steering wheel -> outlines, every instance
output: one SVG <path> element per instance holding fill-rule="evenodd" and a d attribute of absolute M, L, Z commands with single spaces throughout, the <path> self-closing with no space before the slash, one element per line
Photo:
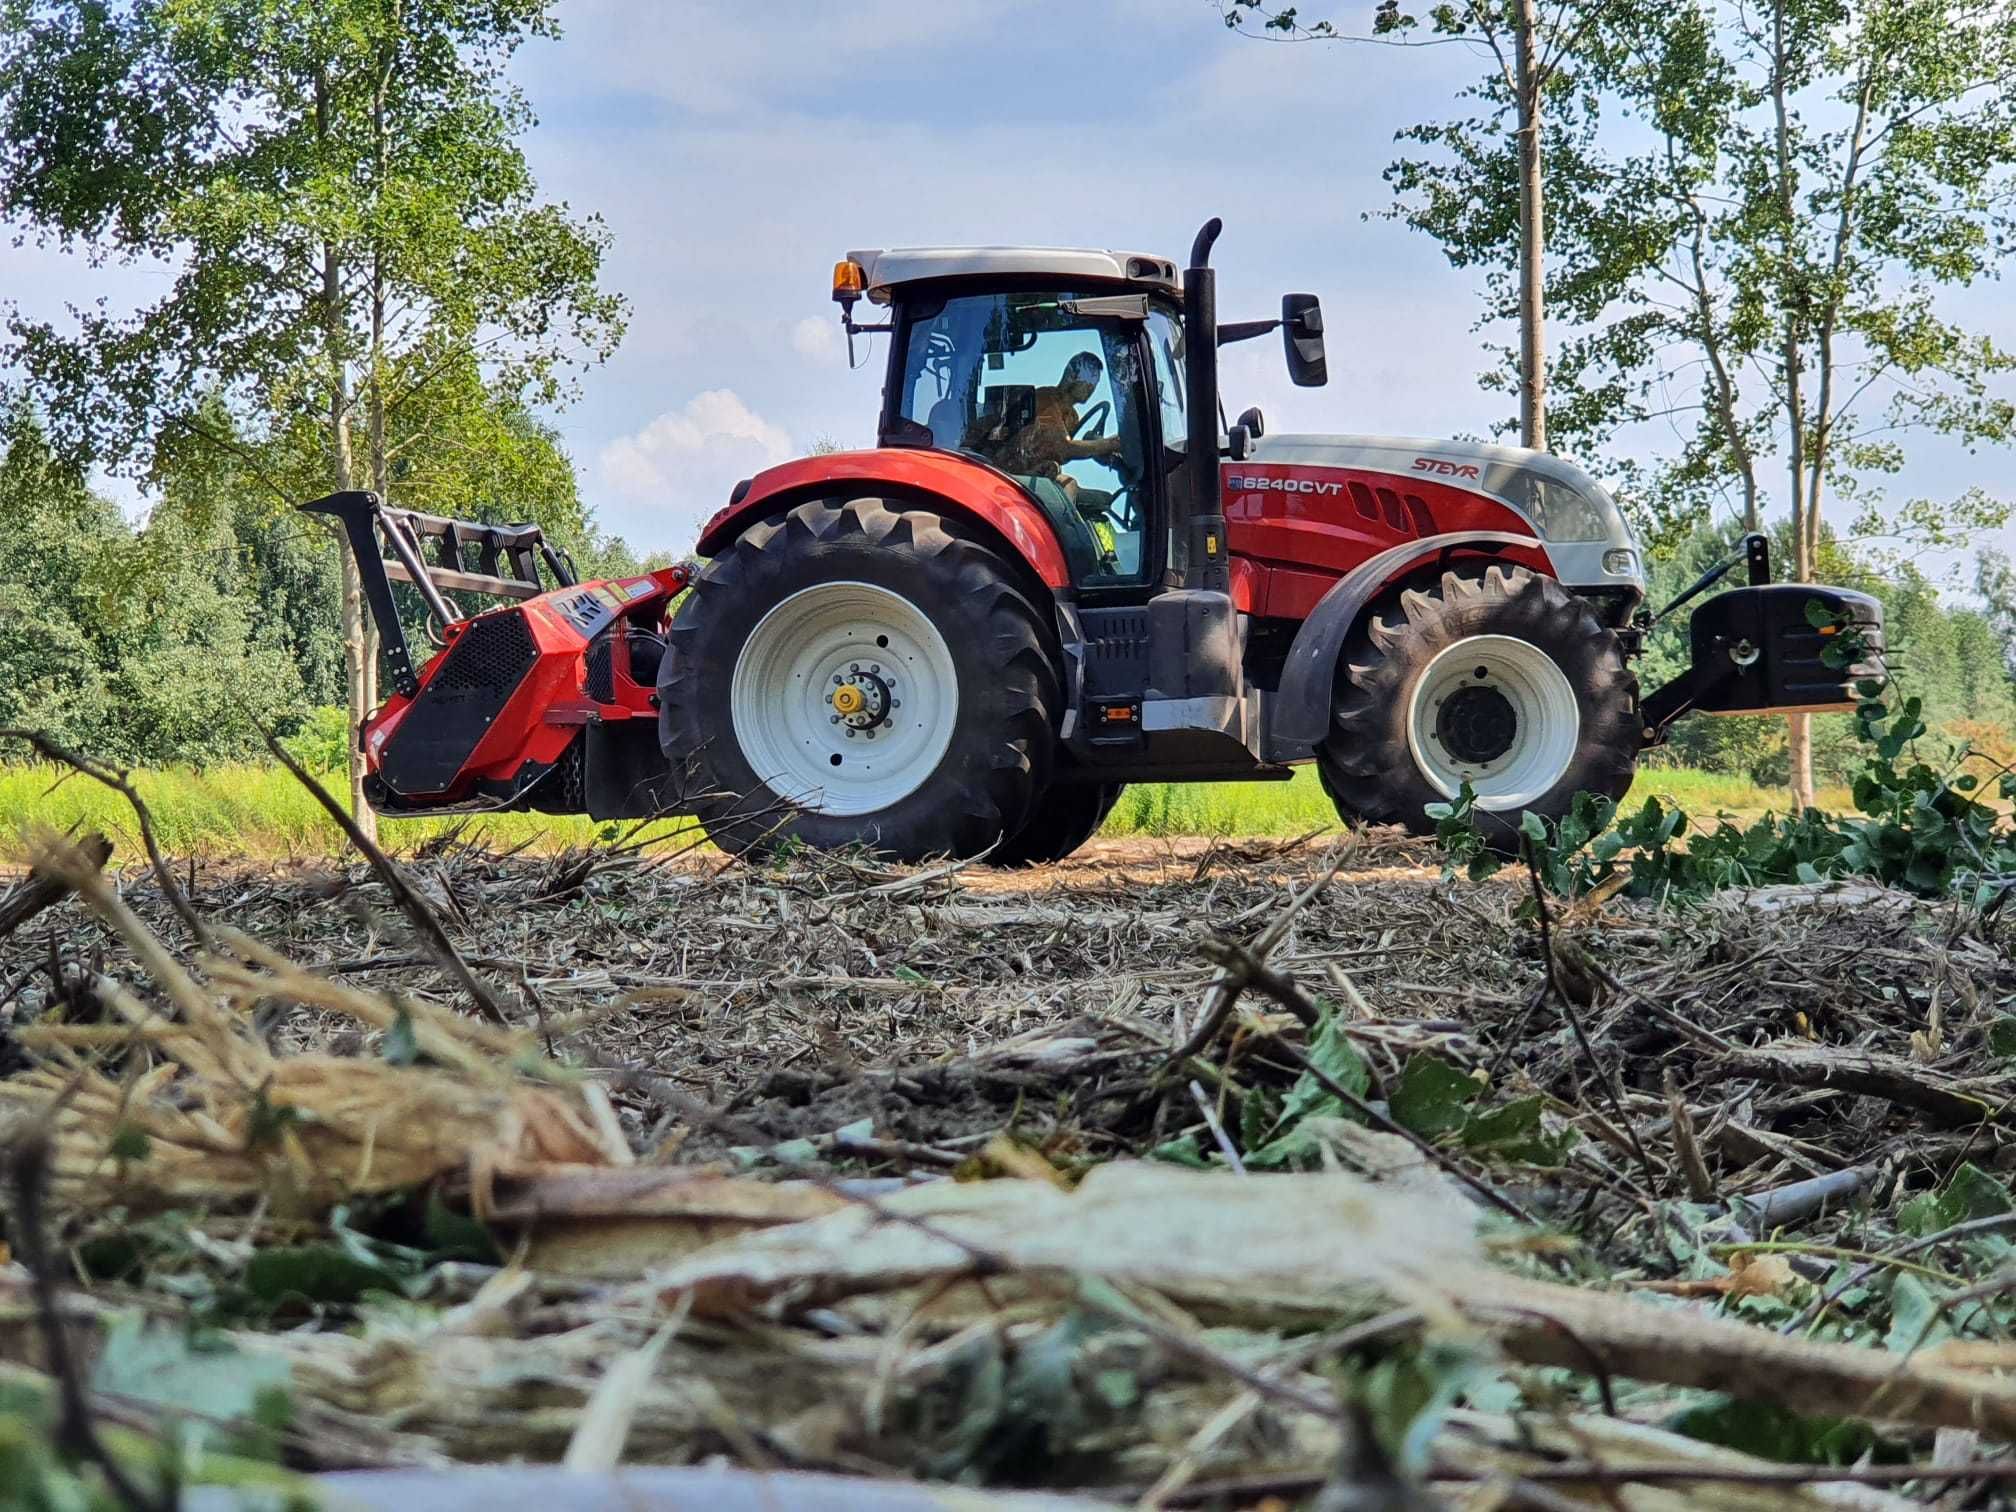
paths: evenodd
<path fill-rule="evenodd" d="M 1077 427 L 1071 433 L 1073 439 L 1097 440 L 1104 437 L 1112 406 L 1110 401 L 1101 401 L 1080 417 Z"/>
<path fill-rule="evenodd" d="M 1124 450 L 1102 460 L 1117 474 L 1118 487 L 1112 490 L 1110 501 L 1103 511 L 1118 529 L 1131 532 L 1139 528 L 1139 512 L 1135 504 L 1136 491 L 1142 481 L 1142 469 L 1134 464 Z"/>

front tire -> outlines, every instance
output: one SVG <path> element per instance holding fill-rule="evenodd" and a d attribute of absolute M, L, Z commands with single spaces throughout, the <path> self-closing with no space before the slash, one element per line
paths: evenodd
<path fill-rule="evenodd" d="M 1522 813 L 1558 820 L 1582 791 L 1618 800 L 1629 789 L 1641 745 L 1636 683 L 1616 634 L 1598 621 L 1587 603 L 1549 577 L 1518 566 L 1492 564 L 1480 574 L 1447 571 L 1434 587 L 1406 590 L 1374 612 L 1346 646 L 1336 677 L 1330 732 L 1317 751 L 1319 775 L 1342 816 L 1370 824 L 1399 824 L 1420 835 L 1434 832 L 1426 805 L 1455 799 L 1467 780 L 1476 796 L 1475 817 L 1488 841 L 1515 846 Z"/>
<path fill-rule="evenodd" d="M 1039 616 L 1001 556 L 933 512 L 895 509 L 877 499 L 814 500 L 751 528 L 706 567 L 671 625 L 659 684 L 661 745 L 709 839 L 732 854 L 763 853 L 795 842 L 824 850 L 859 845 L 898 861 L 971 856 L 1022 827 L 1052 770 L 1058 680 Z"/>

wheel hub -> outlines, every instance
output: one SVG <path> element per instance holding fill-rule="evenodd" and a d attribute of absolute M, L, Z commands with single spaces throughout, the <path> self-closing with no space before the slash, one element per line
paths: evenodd
<path fill-rule="evenodd" d="M 1451 692 L 1437 711 L 1436 736 L 1446 750 L 1460 763 L 1486 765 L 1502 757 L 1511 749 L 1518 735 L 1518 716 L 1510 700 L 1497 687 L 1472 682 Z"/>
<path fill-rule="evenodd" d="M 890 723 L 889 713 L 895 703 L 891 689 L 894 676 L 884 677 L 880 663 L 872 663 L 865 671 L 855 662 L 848 671 L 834 674 L 832 689 L 827 698 L 842 724 L 852 730 L 872 730 Z"/>

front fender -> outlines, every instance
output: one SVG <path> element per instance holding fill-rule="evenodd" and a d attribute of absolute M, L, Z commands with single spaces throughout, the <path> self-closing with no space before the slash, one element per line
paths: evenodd
<path fill-rule="evenodd" d="M 1466 556 L 1513 560 L 1551 574 L 1554 569 L 1543 544 L 1532 536 L 1500 532 L 1456 532 L 1404 542 L 1368 559 L 1343 577 L 1322 597 L 1296 634 L 1283 668 L 1278 691 L 1268 700 L 1261 756 L 1268 761 L 1308 760 L 1330 728 L 1335 671 L 1345 642 L 1368 606 L 1394 583 L 1426 567 L 1438 570 Z"/>
<path fill-rule="evenodd" d="M 713 556 L 752 523 L 807 499 L 835 493 L 849 497 L 873 497 L 885 491 L 931 499 L 949 513 L 974 520 L 996 533 L 1052 592 L 1068 588 L 1071 574 L 1062 548 L 1041 509 L 1009 477 L 964 456 L 924 449 L 884 448 L 813 456 L 771 468 L 757 475 L 706 523 L 695 550 L 702 556 Z"/>

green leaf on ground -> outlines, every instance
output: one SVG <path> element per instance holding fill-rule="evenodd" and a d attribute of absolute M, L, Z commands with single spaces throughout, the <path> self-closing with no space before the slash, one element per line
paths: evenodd
<path fill-rule="evenodd" d="M 243 1285 L 256 1301 L 274 1307 L 292 1303 L 351 1305 L 373 1291 L 406 1295 L 408 1277 L 389 1266 L 355 1254 L 336 1244 L 315 1243 L 258 1250 L 249 1260 L 243 1274 Z"/>
<path fill-rule="evenodd" d="M 1907 1353 L 1930 1346 L 1952 1336 L 1952 1331 L 1941 1318 L 1938 1303 L 1922 1280 L 1909 1272 L 1899 1272 L 1893 1280 L 1890 1291 L 1891 1327 L 1885 1341 L 1886 1348 L 1894 1352 Z"/>
<path fill-rule="evenodd" d="M 1439 1057 L 1419 1051 L 1407 1061 L 1391 1100 L 1390 1112 L 1398 1122 L 1416 1134 L 1430 1138 L 1462 1128 L 1470 1116 L 1468 1106 L 1483 1090 L 1478 1082 Z"/>
<path fill-rule="evenodd" d="M 1565 1128 L 1549 1133 L 1543 1122 L 1544 1102 L 1539 1096 L 1523 1097 L 1471 1115 L 1459 1135 L 1462 1144 L 1475 1152 L 1506 1160 L 1542 1166 L 1559 1166 L 1577 1139 L 1574 1130 Z"/>
<path fill-rule="evenodd" d="M 1342 1113 L 1350 1110 L 1325 1087 L 1314 1072 L 1320 1072 L 1352 1095 L 1362 1098 L 1370 1088 L 1370 1076 L 1365 1062 L 1340 1025 L 1335 1010 L 1325 1011 L 1305 1055 L 1312 1070 L 1305 1070 L 1292 1085 L 1281 1107 L 1280 1126 L 1290 1127 L 1312 1113 Z"/>
<path fill-rule="evenodd" d="M 196 1342 L 184 1331 L 148 1325 L 142 1317 L 121 1317 L 110 1326 L 91 1374 L 91 1390 L 208 1420 L 236 1422 L 270 1430 L 285 1426 L 289 1416 L 290 1367 L 283 1358 L 244 1353 L 222 1342 Z"/>
<path fill-rule="evenodd" d="M 1902 1204 L 1895 1218 L 1901 1231 L 1918 1236 L 1934 1233 L 1974 1219 L 2016 1211 L 2016 1200 L 2003 1183 L 1970 1163 L 1963 1163 L 1946 1187 L 1935 1193 L 1923 1193 Z"/>
<path fill-rule="evenodd" d="M 1846 1465 L 1868 1451 L 1877 1440 L 1867 1425 L 1846 1418 L 1806 1417 L 1769 1403 L 1742 1401 L 1717 1393 L 1695 1406 L 1685 1408 L 1667 1420 L 1665 1426 L 1694 1440 L 1789 1465 Z"/>
<path fill-rule="evenodd" d="M 1148 1158 L 1198 1169 L 1210 1169 L 1213 1163 L 1201 1151 L 1194 1136 L 1185 1133 L 1165 1141 L 1148 1150 Z"/>

